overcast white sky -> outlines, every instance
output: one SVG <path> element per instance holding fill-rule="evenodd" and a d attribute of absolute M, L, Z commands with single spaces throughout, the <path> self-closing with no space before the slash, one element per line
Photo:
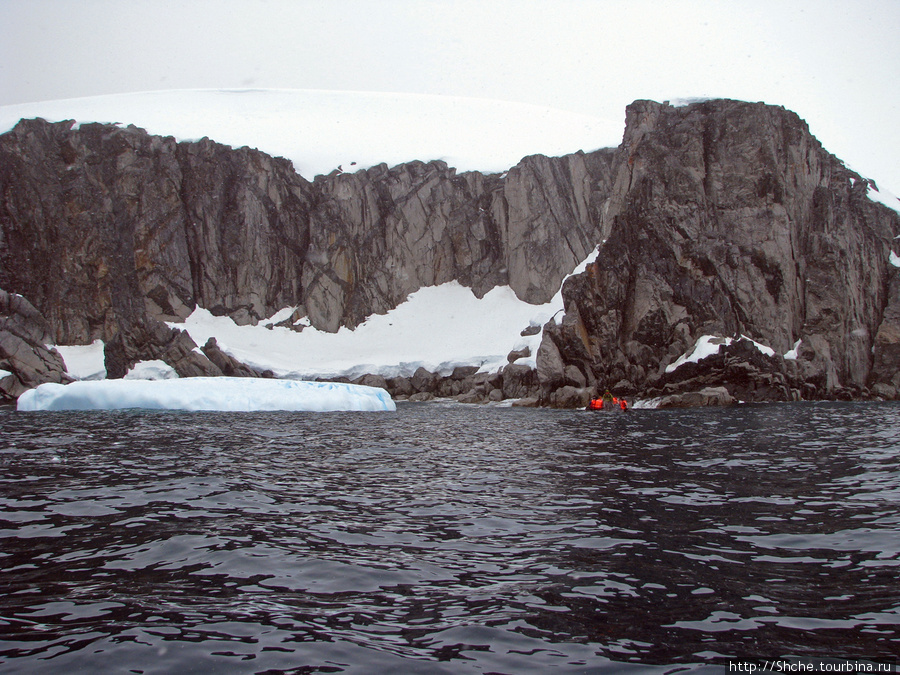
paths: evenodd
<path fill-rule="evenodd" d="M 765 0 L 733 1 L 473 0 L 0 0 L 0 105 L 123 92 L 191 88 L 300 88 L 404 92 L 479 97 L 538 104 L 603 117 L 623 119 L 625 105 L 638 98 L 726 97 L 784 105 L 806 119 L 825 147 L 896 194 L 900 192 L 900 139 L 895 127 L 900 111 L 900 0 Z"/>

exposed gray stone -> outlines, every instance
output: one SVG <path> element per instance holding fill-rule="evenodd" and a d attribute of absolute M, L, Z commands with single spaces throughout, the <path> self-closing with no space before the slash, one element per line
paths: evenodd
<path fill-rule="evenodd" d="M 252 368 L 234 358 L 222 351 L 214 337 L 210 337 L 206 343 L 201 349 L 206 356 L 214 365 L 220 369 L 225 376 L 244 377 L 260 377 L 259 373 Z"/>
<path fill-rule="evenodd" d="M 873 363 L 869 381 L 873 385 L 882 385 L 877 391 L 879 396 L 890 399 L 897 398 L 896 392 L 900 387 L 900 269 L 889 270 L 890 276 L 887 307 L 884 312 L 884 317 L 875 336 L 873 348 Z"/>
<path fill-rule="evenodd" d="M 453 369 L 450 378 L 454 380 L 465 380 L 474 376 L 478 372 L 479 368 L 478 366 L 458 366 Z"/>
<path fill-rule="evenodd" d="M 887 261 L 900 227 L 898 214 L 866 198 L 867 182 L 825 151 L 798 116 L 778 107 L 732 101 L 709 101 L 678 108 L 641 100 L 628 107 L 625 136 L 613 162 L 613 187 L 602 217 L 602 244 L 596 262 L 564 284 L 565 318 L 546 326 L 542 349 L 551 335 L 565 365 L 587 366 L 602 387 L 624 380 L 646 395 L 664 387 L 688 392 L 690 387 L 727 384 L 733 395 L 745 400 L 791 400 L 799 390 L 806 397 L 866 396 L 865 385 L 880 382 L 891 385 L 897 369 L 889 287 L 896 270 Z M 703 335 L 748 336 L 774 349 L 776 363 L 730 359 L 692 379 L 666 377 L 665 368 Z M 538 370 L 543 380 L 558 382 L 559 366 L 548 352 Z M 802 340 L 798 362 L 788 365 L 781 356 Z"/>
<path fill-rule="evenodd" d="M 528 396 L 534 390 L 537 385 L 537 378 L 534 370 L 527 366 L 519 364 L 511 363 L 504 367 L 502 371 L 503 381 L 502 390 L 504 398 L 508 399 L 513 398 L 517 399 Z"/>
<path fill-rule="evenodd" d="M 0 369 L 10 374 L 0 376 L 0 400 L 14 400 L 25 391 L 46 382 L 67 383 L 73 379 L 66 373 L 64 361 L 58 352 L 46 344 L 51 341 L 50 329 L 45 319 L 24 297 L 0 290 Z"/>
<path fill-rule="evenodd" d="M 456 397 L 456 400 L 461 403 L 473 404 L 484 403 L 484 398 L 480 395 L 473 391 L 469 391 L 469 392 L 461 394 Z"/>
<path fill-rule="evenodd" d="M 566 366 L 555 342 L 551 337 L 550 331 L 545 329 L 541 342 L 536 355 L 537 376 L 540 383 L 546 388 L 551 390 L 563 385 L 565 381 L 565 370 Z"/>
<path fill-rule="evenodd" d="M 386 379 L 382 375 L 374 374 L 366 374 L 354 382 L 360 385 L 389 390 L 389 385 Z"/>
<path fill-rule="evenodd" d="M 531 351 L 530 347 L 526 346 L 517 350 L 512 350 L 507 356 L 507 362 L 512 363 L 522 358 L 526 358 L 531 356 Z"/>
<path fill-rule="evenodd" d="M 712 406 L 727 406 L 734 403 L 734 399 L 725 387 L 710 387 L 694 392 L 685 392 L 664 397 L 658 402 L 657 407 L 661 409 L 670 408 L 699 407 Z"/>
<path fill-rule="evenodd" d="M 172 366 L 180 377 L 209 376 L 220 376 L 224 373 L 203 353 L 185 331 L 170 328 L 160 321 L 146 317 L 141 320 L 121 324 L 121 329 L 105 344 L 105 365 L 108 378 L 122 378 L 138 361 L 149 360 L 161 360 Z"/>
<path fill-rule="evenodd" d="M 429 371 L 423 367 L 418 367 L 410 380 L 410 382 L 414 390 L 418 392 L 433 392 L 437 385 L 439 379 L 437 375 Z"/>
<path fill-rule="evenodd" d="M 387 389 L 395 399 L 400 396 L 409 396 L 416 392 L 409 378 L 400 376 L 401 377 L 390 378 L 387 382 L 388 385 Z"/>
<path fill-rule="evenodd" d="M 582 408 L 588 405 L 594 393 L 591 389 L 583 388 L 577 388 L 570 385 L 566 385 L 557 389 L 551 394 L 550 401 L 550 406 L 558 408 Z"/>
<path fill-rule="evenodd" d="M 587 385 L 587 381 L 585 376 L 577 366 L 573 365 L 569 365 L 565 367 L 564 375 L 566 383 L 577 388 L 585 388 Z"/>

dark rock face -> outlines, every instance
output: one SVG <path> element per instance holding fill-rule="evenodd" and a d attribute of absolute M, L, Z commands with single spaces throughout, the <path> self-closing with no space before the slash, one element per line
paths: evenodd
<path fill-rule="evenodd" d="M 459 176 L 443 162 L 416 162 L 389 169 L 382 165 L 353 174 L 340 174 L 316 179 L 317 205 L 311 216 L 309 249 L 302 279 L 307 311 L 313 325 L 332 331 L 343 325 L 356 325 L 372 312 L 385 313 L 421 287 L 457 280 L 471 287 L 479 297 L 498 284 L 505 284 L 502 235 L 490 217 L 491 193 L 501 187 L 498 177 L 471 173 Z"/>
<path fill-rule="evenodd" d="M 4 371 L 0 376 L 0 401 L 14 400 L 25 391 L 45 382 L 67 383 L 72 379 L 66 374 L 63 359 L 56 350 L 45 346 L 52 341 L 49 324 L 39 312 L 23 297 L 0 290 L 0 370 Z"/>
<path fill-rule="evenodd" d="M 656 407 L 660 409 L 671 408 L 717 406 L 724 406 L 731 405 L 734 401 L 727 388 L 723 387 L 710 387 L 694 392 L 687 392 L 680 394 L 669 395 L 660 400 Z"/>
<path fill-rule="evenodd" d="M 458 175 L 443 162 L 413 162 L 388 169 L 384 164 L 352 174 L 335 174 L 315 180 L 315 208 L 311 211 L 309 247 L 302 282 L 305 306 L 313 325 L 333 332 L 341 325 L 356 326 L 369 314 L 387 312 L 419 288 L 457 280 L 481 297 L 496 285 L 510 285 L 520 299 L 534 303 L 548 302 L 556 292 L 564 276 L 592 250 L 598 234 L 599 207 L 608 190 L 610 150 L 588 154 L 580 153 L 560 158 L 526 157 L 504 177 L 470 172 Z"/>
<path fill-rule="evenodd" d="M 419 288 L 456 279 L 481 296 L 498 284 L 509 284 L 522 299 L 541 303 L 554 295 L 564 275 L 594 246 L 599 228 L 599 207 L 608 189 L 611 150 L 558 158 L 528 157 L 504 176 L 457 172 L 441 162 L 414 162 L 389 169 L 384 165 L 356 173 L 321 176 L 311 183 L 296 174 L 288 161 L 245 148 L 234 150 L 205 139 L 191 144 L 152 136 L 137 128 L 24 120 L 0 139 L 0 285 L 25 296 L 45 314 L 56 344 L 86 344 L 99 337 L 112 345 L 110 376 L 117 376 L 141 355 L 183 360 L 178 372 L 215 372 L 216 366 L 168 349 L 176 340 L 153 322 L 182 320 L 198 305 L 243 324 L 254 323 L 286 306 L 300 306 L 315 327 L 329 331 L 356 326 L 369 314 L 390 310 Z"/>
<path fill-rule="evenodd" d="M 745 401 L 760 400 L 787 401 L 800 399 L 802 385 L 791 371 L 791 362 L 778 355 L 765 355 L 748 339 L 739 339 L 728 345 L 721 346 L 716 354 L 709 356 L 697 363 L 685 363 L 669 373 L 664 373 L 656 382 L 656 389 L 647 391 L 647 395 L 669 395 L 675 392 L 697 392 L 727 382 L 729 394 L 736 399 Z"/>
<path fill-rule="evenodd" d="M 235 359 L 226 353 L 218 346 L 216 338 L 210 337 L 201 349 L 204 355 L 220 370 L 223 375 L 233 377 L 260 377 L 261 373 Z"/>
<path fill-rule="evenodd" d="M 897 270 L 888 264 L 894 236 L 900 233 L 898 214 L 866 198 L 867 182 L 824 151 L 797 115 L 776 107 L 732 101 L 710 101 L 679 109 L 643 100 L 628 107 L 626 134 L 613 163 L 614 187 L 602 214 L 603 244 L 595 263 L 563 287 L 566 314 L 561 324 L 545 326 L 545 340 L 552 340 L 564 364 L 577 366 L 589 378 L 627 394 L 650 394 L 697 385 L 687 379 L 680 385 L 664 375 L 665 366 L 690 349 L 700 335 L 747 336 L 784 354 L 800 339 L 799 360 L 763 363 L 750 359 L 703 362 L 705 385 L 724 384 L 735 397 L 786 399 L 800 393 L 807 398 L 866 396 L 866 387 L 878 384 L 883 395 L 896 396 L 897 323 L 895 294 Z M 560 367 L 547 348 L 546 369 L 538 374 L 557 383 Z"/>
<path fill-rule="evenodd" d="M 235 151 L 207 140 L 179 145 L 173 139 L 150 136 L 138 128 L 92 124 L 73 130 L 71 124 L 22 121 L 13 131 L 0 137 L 0 263 L 0 278 L 43 310 L 57 342 L 64 344 L 86 343 L 97 338 L 106 340 L 145 317 L 160 320 L 182 320 L 198 304 L 218 314 L 243 312 L 253 318 L 298 301 L 297 286 L 307 239 L 308 183 L 294 173 L 290 163 L 244 148 Z"/>
<path fill-rule="evenodd" d="M 876 394 L 885 398 L 894 399 L 900 398 L 900 269 L 889 270 L 889 278 L 888 303 L 885 309 L 882 321 L 875 336 L 873 348 L 873 365 L 869 377 L 870 386 Z"/>

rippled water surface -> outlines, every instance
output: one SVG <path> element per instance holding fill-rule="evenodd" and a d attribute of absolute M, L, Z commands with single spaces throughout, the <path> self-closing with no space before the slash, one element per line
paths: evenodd
<path fill-rule="evenodd" d="M 708 410 L 605 412 L 534 410 L 439 404 L 402 404 L 396 413 L 170 413 L 148 412 L 32 413 L 0 409 L 0 665 L 3 672 L 214 672 L 505 673 L 670 671 L 680 664 L 699 671 L 734 657 L 824 656 L 896 663 L 900 646 L 900 407 L 893 404 L 785 404 Z"/>

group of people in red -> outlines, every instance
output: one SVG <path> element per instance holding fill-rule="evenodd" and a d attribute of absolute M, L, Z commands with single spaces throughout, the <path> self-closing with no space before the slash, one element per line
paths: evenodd
<path fill-rule="evenodd" d="M 628 411 L 628 404 L 625 398 L 615 397 L 607 390 L 602 397 L 592 399 L 587 407 L 590 410 L 603 410 L 605 405 L 618 406 L 623 411 Z"/>

